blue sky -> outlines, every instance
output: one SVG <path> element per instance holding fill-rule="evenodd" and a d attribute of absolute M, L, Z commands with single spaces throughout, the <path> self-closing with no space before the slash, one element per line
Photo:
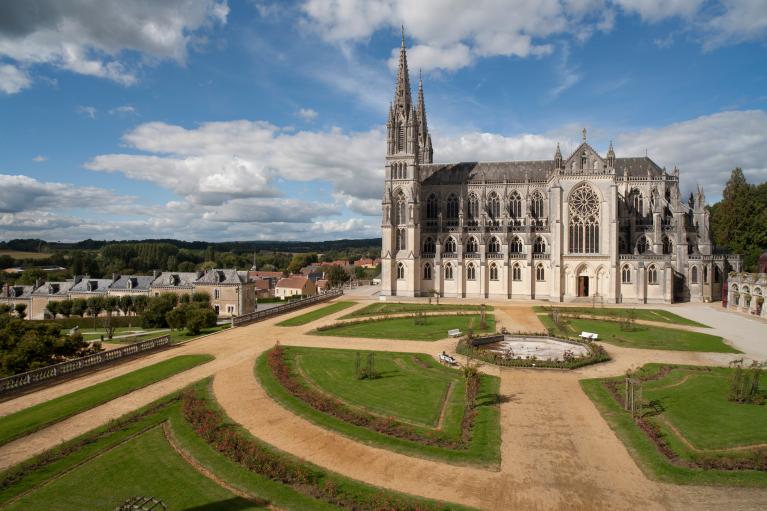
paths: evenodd
<path fill-rule="evenodd" d="M 164 2 L 65 0 L 12 0 L 0 6 L 0 239 L 31 237 L 58 240 L 173 237 L 190 240 L 361 238 L 379 236 L 386 110 L 392 96 L 401 25 L 405 25 L 412 84 L 421 69 L 436 161 L 551 158 L 558 141 L 565 152 L 575 147 L 585 126 L 593 146 L 603 152 L 612 139 L 618 157 L 647 154 L 665 167 L 680 167 L 683 189 L 703 185 L 710 201 L 717 200 L 732 167 L 742 166 L 753 183 L 767 180 L 767 4 L 762 0 L 541 0 L 507 1 L 302 0 L 297 2 L 168 0 Z"/>

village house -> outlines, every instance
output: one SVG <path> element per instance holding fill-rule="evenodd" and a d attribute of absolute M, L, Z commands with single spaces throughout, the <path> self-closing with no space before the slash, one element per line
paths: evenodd
<path fill-rule="evenodd" d="M 219 316 L 229 317 L 240 315 L 255 311 L 256 299 L 255 282 L 249 277 L 249 272 L 232 269 L 211 269 L 194 282 L 195 292 L 207 292 L 211 297 L 211 304 Z"/>
<path fill-rule="evenodd" d="M 150 286 L 154 278 L 152 275 L 114 275 L 113 282 L 108 288 L 107 293 L 110 296 L 139 295 L 148 295 Z"/>
<path fill-rule="evenodd" d="M 69 297 L 69 290 L 80 280 L 80 276 L 76 278 L 61 282 L 47 282 L 35 288 L 32 293 L 30 310 L 28 312 L 28 318 L 34 320 L 40 320 L 47 319 L 50 315 L 47 311 L 47 305 L 51 302 L 67 300 Z"/>
<path fill-rule="evenodd" d="M 279 281 L 275 289 L 275 296 L 284 299 L 294 296 L 301 296 L 305 297 L 317 295 L 317 288 L 314 282 L 308 278 L 301 275 L 294 275 L 289 277 L 284 278 Z"/>
<path fill-rule="evenodd" d="M 86 299 L 86 300 L 92 296 L 106 296 L 109 288 L 114 281 L 113 279 L 93 279 L 85 276 L 74 285 L 71 288 L 69 292 L 69 299 Z"/>
<path fill-rule="evenodd" d="M 0 303 L 8 305 L 13 308 L 18 304 L 23 304 L 27 306 L 25 313 L 29 318 L 29 312 L 31 309 L 31 302 L 34 286 L 24 285 L 12 286 L 8 284 L 5 284 L 2 289 L 2 294 L 0 294 Z"/>
<path fill-rule="evenodd" d="M 184 295 L 191 295 L 195 290 L 194 284 L 196 280 L 203 276 L 204 272 L 155 272 L 154 277 L 149 287 L 149 291 L 150 295 L 155 296 L 165 293 L 172 293 L 179 296 Z"/>

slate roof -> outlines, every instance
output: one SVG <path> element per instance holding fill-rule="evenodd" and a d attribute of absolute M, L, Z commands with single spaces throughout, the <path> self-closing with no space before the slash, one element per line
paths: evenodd
<path fill-rule="evenodd" d="M 25 299 L 30 298 L 34 288 L 34 286 L 28 286 L 30 285 L 23 286 L 17 285 L 15 286 L 10 286 L 3 288 L 3 292 L 4 291 L 0 297 L 4 298 L 15 299 Z"/>
<path fill-rule="evenodd" d="M 174 272 L 169 271 L 160 273 L 151 283 L 149 287 L 156 288 L 181 288 L 192 289 L 194 282 L 201 276 L 196 272 Z"/>
<path fill-rule="evenodd" d="M 467 183 L 479 183 L 483 181 L 497 181 L 524 182 L 527 176 L 531 181 L 546 181 L 554 167 L 554 160 L 536 160 L 534 161 L 483 162 L 471 162 L 424 164 L 420 166 L 429 176 L 422 183 L 426 185 L 457 185 Z M 646 177 L 649 168 L 653 177 L 659 177 L 662 173 L 662 169 L 648 157 L 615 158 L 616 177 Z"/>
<path fill-rule="evenodd" d="M 44 283 L 36 289 L 31 293 L 36 296 L 61 296 L 66 297 L 70 289 L 74 283 L 71 279 L 67 281 L 59 282 L 48 282 Z"/>
<path fill-rule="evenodd" d="M 155 277 L 151 275 L 146 276 L 144 275 L 123 275 L 118 278 L 110 287 L 111 290 L 129 290 L 144 291 L 148 290 Z"/>
<path fill-rule="evenodd" d="M 112 283 L 112 279 L 94 279 L 85 277 L 70 289 L 71 292 L 78 293 L 86 293 L 90 292 L 95 293 L 106 293 L 107 290 Z"/>
<path fill-rule="evenodd" d="M 230 284 L 241 284 L 249 281 L 250 279 L 247 271 L 238 271 L 234 269 L 211 269 L 196 281 L 197 284 L 210 284 L 212 285 L 221 284 L 225 285 Z"/>

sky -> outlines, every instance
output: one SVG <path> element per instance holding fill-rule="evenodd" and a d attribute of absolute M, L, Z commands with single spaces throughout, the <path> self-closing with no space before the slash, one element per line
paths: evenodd
<path fill-rule="evenodd" d="M 401 29 L 404 25 L 413 87 L 421 73 L 435 162 L 552 158 L 558 141 L 567 157 L 587 129 L 589 143 L 603 155 L 612 140 L 617 157 L 647 155 L 663 167 L 680 169 L 683 194 L 701 184 L 710 203 L 718 200 L 731 169 L 741 166 L 750 182 L 767 181 L 767 1 L 761 0 L 240 0 L 8 0 L 0 3 L 0 240 L 31 237 L 49 240 L 176 238 L 186 240 L 318 240 L 379 237 L 387 107 L 393 96 Z"/>

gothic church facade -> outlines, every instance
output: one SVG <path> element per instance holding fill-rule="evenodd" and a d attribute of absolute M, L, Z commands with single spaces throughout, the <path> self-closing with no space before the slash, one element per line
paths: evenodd
<path fill-rule="evenodd" d="M 741 270 L 738 256 L 714 254 L 709 232 L 709 216 L 701 188 L 686 202 L 680 198 L 678 169 L 669 174 L 647 157 L 617 157 L 612 145 L 603 157 L 587 143 L 584 129 L 580 147 L 564 158 L 557 144 L 553 160 L 529 161 L 434 163 L 421 79 L 418 84 L 417 101 L 413 103 L 403 36 L 394 100 L 389 110 L 384 196 L 382 202 L 382 294 L 388 296 L 430 296 L 511 299 L 542 299 L 554 302 L 592 300 L 602 303 L 670 303 L 676 301 L 710 301 L 720 299 L 727 272 Z"/>

